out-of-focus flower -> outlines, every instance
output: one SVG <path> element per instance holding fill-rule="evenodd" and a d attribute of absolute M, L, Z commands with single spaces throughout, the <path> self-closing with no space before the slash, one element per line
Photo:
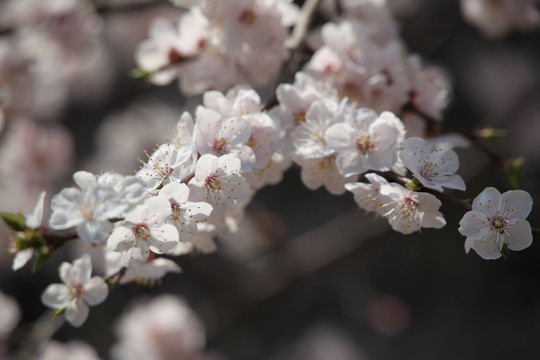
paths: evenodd
<path fill-rule="evenodd" d="M 60 278 L 64 284 L 52 284 L 47 287 L 42 296 L 42 302 L 49 307 L 56 309 L 65 309 L 65 318 L 72 325 L 77 327 L 82 325 L 87 319 L 89 312 L 89 305 L 92 306 L 102 303 L 108 295 L 109 290 L 108 286 L 102 278 L 97 276 L 91 278 L 92 266 L 90 256 L 86 254 L 82 257 L 76 260 L 71 264 L 67 262 L 63 262 L 59 268 Z"/>
<path fill-rule="evenodd" d="M 117 324 L 115 331 L 120 341 L 112 348 L 112 358 L 116 360 L 187 360 L 194 359 L 203 349 L 205 342 L 205 337 L 203 325 L 196 315 L 188 307 L 184 301 L 171 295 L 162 295 L 145 304 L 140 304 L 124 315 Z"/>
<path fill-rule="evenodd" d="M 535 1 L 531 0 L 461 0 L 461 10 L 465 19 L 479 28 L 487 36 L 495 38 L 501 37 L 514 30 L 526 31 L 536 27 L 540 24 L 540 14 L 536 7 Z"/>
<path fill-rule="evenodd" d="M 37 360 L 100 360 L 96 351 L 92 347 L 85 343 L 79 341 L 75 341 L 67 343 L 62 343 L 55 341 L 50 341 L 45 347 L 42 352 L 38 355 Z"/>

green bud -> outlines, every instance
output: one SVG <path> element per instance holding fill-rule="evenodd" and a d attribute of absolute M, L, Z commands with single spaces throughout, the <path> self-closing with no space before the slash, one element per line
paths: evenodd
<path fill-rule="evenodd" d="M 512 159 L 506 162 L 504 166 L 504 171 L 510 184 L 513 189 L 519 189 L 519 182 L 532 183 L 531 179 L 525 173 L 522 169 L 522 165 L 524 164 L 524 158 L 520 157 L 521 158 Z"/>
<path fill-rule="evenodd" d="M 490 127 L 486 127 L 488 128 L 481 129 L 476 132 L 477 137 L 483 138 L 489 140 L 495 140 L 507 137 L 507 130 L 505 129 L 497 129 Z"/>
<path fill-rule="evenodd" d="M 52 317 L 50 318 L 55 318 L 59 316 L 64 314 L 66 312 L 67 308 L 65 307 L 61 308 L 60 308 L 53 311 L 50 316 Z"/>
<path fill-rule="evenodd" d="M 411 181 L 406 184 L 405 185 L 406 188 L 412 191 L 418 191 L 422 189 L 422 185 L 418 179 L 417 178 L 413 178 Z"/>
<path fill-rule="evenodd" d="M 144 70 L 139 68 L 135 68 L 130 71 L 130 75 L 133 79 L 142 80 L 148 80 L 150 76 L 150 73 Z"/>
<path fill-rule="evenodd" d="M 10 230 L 14 231 L 23 231 L 26 229 L 24 217 L 22 214 L 0 213 L 0 216 L 4 221 Z"/>

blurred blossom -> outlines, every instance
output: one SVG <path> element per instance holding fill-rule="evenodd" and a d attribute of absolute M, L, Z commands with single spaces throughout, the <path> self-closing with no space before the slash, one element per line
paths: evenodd
<path fill-rule="evenodd" d="M 536 8 L 535 0 L 461 0 L 461 8 L 463 15 L 466 20 L 480 29 L 486 36 L 495 38 L 501 37 L 514 30 L 526 31 L 536 27 L 540 24 L 540 14 Z"/>
<path fill-rule="evenodd" d="M 115 332 L 120 341 L 113 347 L 112 358 L 116 360 L 180 360 L 195 359 L 205 346 L 205 336 L 203 325 L 197 316 L 182 299 L 169 295 L 162 295 L 145 304 L 139 304 L 122 316 L 117 324 Z"/>
<path fill-rule="evenodd" d="M 10 296 L 6 295 L 0 291 L 0 340 L 6 339 L 18 323 L 21 316 L 21 312 L 19 306 L 15 300 Z"/>
<path fill-rule="evenodd" d="M 64 344 L 56 341 L 52 341 L 47 344 L 41 353 L 37 358 L 37 360 L 100 360 L 95 350 L 90 346 L 82 342 L 76 341 Z"/>
<path fill-rule="evenodd" d="M 277 358 L 280 360 L 366 360 L 367 358 L 356 342 L 341 331 L 333 327 L 326 324 L 320 324 L 308 329 L 296 344 L 289 355 Z"/>
<path fill-rule="evenodd" d="M 140 165 L 137 160 L 145 149 L 149 151 L 168 137 L 172 137 L 180 113 L 174 109 L 162 103 L 147 99 L 142 99 L 132 103 L 127 109 L 122 112 L 112 114 L 107 117 L 97 130 L 97 152 L 88 166 L 94 171 L 109 170 L 113 169 L 121 174 L 131 174 Z M 122 137 L 122 141 L 117 140 Z"/>
<path fill-rule="evenodd" d="M 410 321 L 410 312 L 406 303 L 398 297 L 387 295 L 372 300 L 366 310 L 366 316 L 368 324 L 377 332 L 383 335 L 396 335 L 406 329 Z"/>
<path fill-rule="evenodd" d="M 7 349 L 5 342 L 9 337 L 11 332 L 15 328 L 19 321 L 21 317 L 21 311 L 17 302 L 10 296 L 6 295 L 0 291 L 0 358 L 4 358 L 3 356 Z"/>
<path fill-rule="evenodd" d="M 48 188 L 54 185 L 57 181 L 62 180 L 70 169 L 73 156 L 73 141 L 69 133 L 59 126 L 41 126 L 24 119 L 19 119 L 7 132 L 5 141 L 0 150 L 0 173 L 10 174 L 11 179 L 24 184 L 30 190 Z"/>

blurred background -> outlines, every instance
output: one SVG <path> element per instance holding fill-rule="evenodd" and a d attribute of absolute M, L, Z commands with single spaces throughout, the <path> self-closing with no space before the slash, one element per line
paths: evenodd
<path fill-rule="evenodd" d="M 228 360 L 464 359 L 540 359 L 540 246 L 535 243 L 523 252 L 511 253 L 508 260 L 485 261 L 474 253 L 464 254 L 464 238 L 456 231 L 464 211 L 443 203 L 447 226 L 441 230 L 426 229 L 408 236 L 391 231 L 386 221 L 358 211 L 350 193 L 334 197 L 324 190 L 310 191 L 301 183 L 298 167 L 287 172 L 282 183 L 262 189 L 247 209 L 247 216 L 239 232 L 217 239 L 218 251 L 209 255 L 191 255 L 175 258 L 184 273 L 165 276 L 162 285 L 148 288 L 131 285 L 115 288 L 105 303 L 91 309 L 91 316 L 81 329 L 64 324 L 53 336 L 58 340 L 84 339 L 106 360 L 116 339 L 113 329 L 116 320 L 135 300 L 164 293 L 182 296 L 206 325 L 206 348 Z M 149 23 L 157 16 L 176 19 L 181 11 L 166 2 L 104 1 L 93 16 L 67 21 L 53 31 L 62 34 L 63 51 L 44 27 L 24 45 L 43 55 L 44 61 L 28 71 L 28 57 L 14 44 L 16 35 L 11 32 L 13 18 L 2 11 L 5 2 L 0 2 L 0 85 L 8 82 L 11 92 L 0 135 L 0 210 L 15 212 L 32 208 L 41 190 L 48 190 L 48 198 L 72 183 L 72 172 L 114 170 L 129 175 L 139 166 L 137 159 L 170 136 L 182 111 L 192 111 L 201 101 L 200 97 L 183 98 L 176 84 L 160 88 L 130 77 L 135 46 L 146 37 Z M 409 51 L 420 54 L 426 62 L 444 68 L 452 80 L 453 98 L 443 120 L 457 127 L 473 130 L 488 127 L 507 129 L 507 138 L 485 144 L 504 158 L 524 157 L 523 170 L 531 180 L 520 185 L 540 202 L 540 31 L 511 33 L 495 41 L 464 21 L 458 1 L 434 0 L 389 0 Z M 15 272 L 11 271 L 12 254 L 0 251 L 0 290 L 16 299 L 23 313 L 19 324 L 7 343 L 8 350 L 16 352 L 37 319 L 48 311 L 39 299 L 47 284 L 58 282 L 58 263 L 77 257 L 81 250 L 76 242 L 56 253 L 54 259 L 33 275 L 29 266 Z M 454 194 L 472 199 L 488 185 L 506 192 L 510 187 L 504 175 L 480 150 L 472 148 L 459 150 L 461 166 L 459 172 L 466 180 L 467 192 Z M 535 204 L 529 220 L 533 227 L 540 227 L 540 211 Z M 4 249 L 8 247 L 9 237 L 2 226 L 0 236 Z M 24 18 L 30 29 L 35 17 Z"/>

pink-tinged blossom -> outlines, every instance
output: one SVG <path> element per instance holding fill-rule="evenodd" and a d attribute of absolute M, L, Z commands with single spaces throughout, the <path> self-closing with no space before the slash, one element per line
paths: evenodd
<path fill-rule="evenodd" d="M 250 186 L 256 189 L 260 189 L 267 185 L 272 185 L 277 184 L 282 181 L 284 172 L 289 168 L 292 163 L 292 160 L 281 152 L 278 151 L 273 153 L 266 167 L 259 169 L 254 169 L 252 172 L 243 174 L 243 175 Z"/>
<path fill-rule="evenodd" d="M 407 67 L 411 84 L 409 102 L 413 107 L 419 110 L 423 113 L 437 120 L 442 119 L 442 113 L 447 106 L 450 100 L 450 82 L 447 75 L 441 69 L 432 66 L 428 67 L 422 65 L 420 57 L 416 55 L 410 55 L 407 62 Z"/>
<path fill-rule="evenodd" d="M 190 189 L 185 183 L 169 183 L 162 188 L 159 192 L 158 197 L 165 199 L 170 203 L 169 217 L 166 221 L 175 226 L 179 234 L 179 241 L 183 242 L 190 241 L 197 235 L 197 223 L 206 220 L 213 210 L 212 206 L 206 202 L 195 202 L 189 201 Z"/>
<path fill-rule="evenodd" d="M 184 242 L 180 242 L 172 249 L 166 254 L 176 256 L 188 254 L 193 252 L 196 253 L 208 254 L 216 251 L 217 247 L 213 239 L 218 233 L 217 227 L 215 225 L 208 222 L 198 222 L 197 225 L 197 235 L 190 241 Z"/>
<path fill-rule="evenodd" d="M 535 1 L 531 0 L 461 0 L 461 9 L 463 16 L 467 21 L 476 26 L 482 31 L 485 36 L 496 38 L 501 37 L 514 30 L 526 31 L 537 27 L 540 23 L 540 14 L 537 8 Z"/>
<path fill-rule="evenodd" d="M 203 350 L 205 342 L 205 334 L 203 325 L 197 316 L 182 299 L 169 295 L 162 295 L 146 303 L 141 303 L 122 316 L 116 326 L 115 331 L 119 339 L 118 343 L 113 347 L 112 356 L 113 360 L 184 360 L 195 359 L 199 353 Z"/>
<path fill-rule="evenodd" d="M 249 197 L 249 187 L 245 179 L 240 173 L 240 169 L 241 165 L 240 160 L 236 155 L 229 154 L 218 157 L 211 154 L 205 154 L 198 159 L 195 175 L 188 184 L 191 191 L 191 199 L 195 201 L 204 201 L 213 206 L 212 217 L 221 218 L 225 213 L 227 206 L 241 202 Z"/>
<path fill-rule="evenodd" d="M 96 351 L 92 347 L 85 343 L 77 341 L 66 343 L 62 343 L 53 340 L 47 344 L 36 359 L 37 360 L 100 360 Z"/>
<path fill-rule="evenodd" d="M 146 182 L 150 189 L 155 189 L 168 183 L 181 181 L 185 177 L 191 174 L 193 167 L 193 147 L 187 144 L 181 146 L 171 143 L 166 143 L 161 145 L 157 148 L 143 165 L 136 175 Z"/>
<path fill-rule="evenodd" d="M 225 118 L 219 113 L 213 110 L 200 106 L 196 109 L 196 122 L 194 130 L 194 141 L 198 151 L 201 155 L 208 154 L 212 154 L 216 156 L 221 156 L 227 154 L 234 154 L 240 159 L 242 171 L 251 171 L 256 161 L 254 152 L 247 144 L 251 136 L 250 123 L 244 117 L 236 116 Z"/>
<path fill-rule="evenodd" d="M 179 241 L 179 235 L 175 226 L 167 223 L 170 211 L 170 204 L 168 200 L 164 198 L 153 197 L 146 200 L 143 205 L 139 205 L 126 215 L 125 220 L 119 222 L 107 241 L 107 246 L 109 250 L 122 253 L 121 260 L 122 266 L 127 267 L 146 262 L 150 255 L 150 251 L 159 254 L 165 253 L 172 249 Z"/>
<path fill-rule="evenodd" d="M 504 247 L 514 251 L 523 250 L 531 245 L 533 238 L 530 223 L 525 220 L 531 211 L 533 202 L 531 197 L 527 192 L 520 190 L 507 191 L 501 195 L 499 191 L 492 187 L 488 187 L 473 200 L 472 211 L 467 212 L 460 222 L 459 232 L 466 237 L 465 249 L 467 253 L 473 248 L 483 259 L 496 259 L 501 257 Z"/>
<path fill-rule="evenodd" d="M 344 177 L 337 168 L 335 155 L 330 155 L 330 156 L 319 158 L 298 159 L 294 160 L 301 166 L 301 180 L 310 190 L 315 190 L 322 186 L 324 186 L 331 194 L 340 195 L 345 192 L 345 184 L 355 181 L 357 177 L 355 176 Z"/>
<path fill-rule="evenodd" d="M 79 171 L 72 176 L 79 188 L 72 187 L 63 189 L 60 193 L 54 196 L 51 201 L 52 214 L 49 220 L 49 225 L 56 230 L 62 230 L 76 227 L 78 236 L 82 239 L 96 244 L 104 241 L 108 236 L 112 229 L 112 223 L 108 220 L 118 218 L 122 216 L 128 208 L 130 204 L 122 198 L 121 194 L 113 187 L 99 183 L 96 176 L 91 173 L 83 171 Z"/>
<path fill-rule="evenodd" d="M 345 99 L 340 102 L 329 99 L 322 99 L 313 102 L 306 114 L 305 120 L 293 130 L 291 135 L 295 149 L 295 157 L 309 159 L 327 157 L 334 154 L 335 150 L 329 147 L 325 139 L 325 133 L 331 126 L 343 120 L 343 115 L 351 109 Z"/>
<path fill-rule="evenodd" d="M 295 80 L 293 84 L 280 84 L 276 90 L 276 96 L 279 102 L 279 107 L 272 108 L 271 113 L 281 120 L 281 122 L 286 129 L 290 130 L 299 125 L 305 121 L 307 112 L 314 101 L 326 98 L 338 99 L 338 95 L 336 90 L 326 82 L 317 80 L 302 72 L 295 73 Z"/>
<path fill-rule="evenodd" d="M 395 115 L 389 112 L 384 112 L 379 116 L 372 110 L 365 108 L 361 108 L 345 115 L 343 122 L 334 125 L 327 130 L 325 134 L 326 145 L 338 153 L 336 163 L 341 173 L 345 176 L 360 174 L 369 170 L 386 171 L 391 169 L 397 159 L 397 147 L 403 125 Z"/>
<path fill-rule="evenodd" d="M 382 215 L 386 212 L 382 206 L 387 201 L 384 197 L 380 195 L 380 191 L 381 185 L 388 184 L 386 179 L 374 173 L 369 173 L 364 176 L 370 183 L 361 182 L 357 182 L 345 184 L 346 191 L 353 193 L 354 199 L 360 209 L 363 209 L 367 212 L 374 212 Z"/>
<path fill-rule="evenodd" d="M 152 286 L 158 282 L 168 273 L 180 273 L 182 270 L 175 262 L 169 259 L 161 258 L 157 258 L 143 264 L 131 266 L 126 271 L 118 283 L 123 284 L 134 282 L 141 285 Z"/>
<path fill-rule="evenodd" d="M 466 186 L 463 180 L 460 176 L 455 174 L 459 166 L 459 160 L 457 154 L 450 149 L 442 147 L 433 148 L 426 140 L 418 137 L 411 137 L 405 141 L 399 155 L 404 164 L 420 182 L 424 186 L 439 191 L 443 191 L 443 187 L 452 189 L 465 190 Z"/>
<path fill-rule="evenodd" d="M 238 85 L 228 91 L 225 95 L 218 91 L 214 90 L 205 92 L 203 96 L 203 102 L 204 106 L 219 113 L 226 118 L 234 116 L 241 116 L 261 112 L 262 108 L 261 100 L 257 92 L 247 85 Z"/>
<path fill-rule="evenodd" d="M 150 26 L 149 33 L 149 38 L 140 43 L 135 52 L 135 59 L 139 67 L 150 74 L 150 81 L 158 85 L 164 85 L 170 83 L 174 78 L 178 76 L 182 68 L 183 63 L 197 56 L 205 48 L 209 35 L 209 26 L 208 19 L 202 14 L 198 8 L 194 8 L 181 16 L 176 26 L 168 20 L 160 18 L 154 20 Z"/>
<path fill-rule="evenodd" d="M 3 341 L 8 338 L 11 331 L 15 328 L 19 321 L 21 317 L 21 310 L 16 300 L 10 296 L 5 294 L 0 290 L 0 341 Z M 2 350 L 0 346 L 0 355 Z"/>
<path fill-rule="evenodd" d="M 400 185 L 393 183 L 381 184 L 379 193 L 386 197 L 385 203 L 382 206 L 383 217 L 387 218 L 392 228 L 396 231 L 407 234 L 420 230 L 422 228 L 434 228 L 438 229 L 444 227 L 446 222 L 443 216 L 438 210 L 442 203 L 433 195 L 426 193 L 411 191 Z"/>
<path fill-rule="evenodd" d="M 109 290 L 108 286 L 101 277 L 91 277 L 92 267 L 91 260 L 89 255 L 85 255 L 71 263 L 64 262 L 60 265 L 59 270 L 60 278 L 64 284 L 52 284 L 48 286 L 42 296 L 42 302 L 46 305 L 54 309 L 66 309 L 65 313 L 65 317 L 68 322 L 74 326 L 79 327 L 86 321 L 89 311 L 89 306 L 97 305 L 104 301 L 108 294 Z"/>

